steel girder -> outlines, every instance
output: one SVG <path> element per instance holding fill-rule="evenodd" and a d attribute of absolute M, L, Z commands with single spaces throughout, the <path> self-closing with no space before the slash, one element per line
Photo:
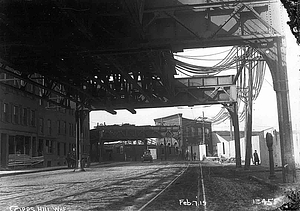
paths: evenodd
<path fill-rule="evenodd" d="M 145 126 L 123 125 L 121 126 L 117 125 L 112 125 L 108 126 L 97 126 L 95 129 L 91 130 L 91 138 L 94 142 L 98 142 L 100 139 L 106 142 L 123 140 L 121 141 L 132 140 L 144 140 L 148 138 L 162 138 L 167 136 L 171 134 L 171 136 L 178 139 L 180 131 L 180 127 L 178 126 Z"/>
<path fill-rule="evenodd" d="M 277 27 L 273 10 L 275 3 L 271 1 L 229 1 L 215 2 L 150 0 L 138 1 L 119 0 L 103 1 L 53 1 L 49 0 L 42 3 L 35 1 L 4 1 L 0 3 L 0 48 L 2 65 L 13 67 L 12 76 L 18 71 L 16 78 L 29 83 L 33 74 L 38 74 L 50 83 L 36 84 L 34 80 L 31 84 L 35 85 L 46 92 L 39 96 L 49 101 L 52 95 L 56 95 L 77 103 L 92 110 L 105 110 L 115 114 L 114 109 L 124 108 L 135 114 L 135 108 L 158 107 L 208 103 L 221 103 L 218 99 L 210 98 L 203 88 L 184 87 L 173 77 L 176 73 L 172 53 L 188 48 L 238 45 L 250 45 L 254 47 L 265 48 L 273 45 L 274 39 L 281 36 Z M 59 93 L 51 92 L 55 86 L 64 88 Z M 7 69 L 2 68 L 1 72 L 8 74 Z M 179 102 L 179 95 L 183 100 Z M 61 101 L 60 106 L 66 104 Z"/>

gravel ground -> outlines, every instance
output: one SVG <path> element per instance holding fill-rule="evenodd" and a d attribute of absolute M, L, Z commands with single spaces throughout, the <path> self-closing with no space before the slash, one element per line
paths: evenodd
<path fill-rule="evenodd" d="M 154 201 L 145 208 L 145 210 L 206 210 L 210 211 L 245 210 L 275 210 L 284 203 L 285 198 L 284 193 L 281 188 L 271 187 L 268 185 L 260 183 L 254 180 L 249 179 L 248 175 L 241 173 L 240 174 L 235 172 L 232 167 L 220 165 L 213 163 L 202 164 L 204 183 L 204 187 L 206 198 L 206 208 L 202 202 L 203 198 L 203 192 L 202 185 L 198 183 L 200 171 L 199 170 L 199 163 L 191 163 L 189 169 L 168 189 Z M 198 190 L 200 187 L 200 198 L 198 195 Z M 196 206 L 196 201 L 199 198 L 198 206 Z"/>
<path fill-rule="evenodd" d="M 0 210 L 9 210 L 11 206 L 22 208 L 22 207 L 34 210 L 42 209 L 51 211 L 59 207 L 68 210 L 107 210 L 111 209 L 118 210 L 123 210 L 133 205 L 134 200 L 146 194 L 148 191 L 153 189 L 159 191 L 185 167 L 186 163 L 168 163 L 134 163 L 130 165 L 122 166 L 110 167 L 88 168 L 86 172 L 73 172 L 70 170 L 64 170 L 21 175 L 5 177 L 1 178 L 0 183 Z"/>
<path fill-rule="evenodd" d="M 136 162 L 130 164 L 114 166 L 100 166 L 88 168 L 86 172 L 72 172 L 72 169 L 4 177 L 0 178 L 0 210 L 10 210 L 21 211 L 22 209 L 12 209 L 17 207 L 33 211 L 38 210 L 48 211 L 57 210 L 65 211 L 74 210 L 137 210 L 163 190 L 177 177 L 173 184 L 148 205 L 144 210 L 205 210 L 209 211 L 244 210 L 274 210 L 288 200 L 283 190 L 287 190 L 290 186 L 279 184 L 272 186 L 250 179 L 249 175 L 260 177 L 266 176 L 266 171 L 258 170 L 250 171 L 236 170 L 233 165 L 224 165 L 211 162 L 201 162 L 202 172 L 200 168 L 200 162 L 193 162 L 189 163 L 185 162 L 174 162 L 140 163 Z M 201 178 L 203 177 L 203 184 Z"/>

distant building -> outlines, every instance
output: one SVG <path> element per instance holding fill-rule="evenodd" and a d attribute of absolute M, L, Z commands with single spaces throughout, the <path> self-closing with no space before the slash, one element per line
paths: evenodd
<path fill-rule="evenodd" d="M 170 132 L 176 136 L 178 136 L 179 132 L 179 127 L 177 126 L 170 127 L 162 126 L 152 126 L 148 125 L 144 126 L 138 126 L 126 124 L 121 125 L 98 125 L 93 129 L 90 130 L 90 136 L 91 140 L 90 142 L 92 147 L 91 154 L 91 159 L 93 162 L 104 161 L 141 161 L 143 155 L 146 150 L 150 150 L 152 156 L 154 160 L 157 159 L 158 146 L 155 140 L 155 138 L 164 136 L 166 132 Z"/>
<path fill-rule="evenodd" d="M 158 152 L 158 156 L 162 159 L 173 159 L 179 156 L 183 158 L 191 160 L 194 159 L 194 154 L 196 160 L 202 160 L 204 157 L 212 154 L 213 149 L 211 133 L 212 131 L 211 126 L 211 122 L 204 119 L 200 119 L 195 120 L 183 118 L 181 113 L 173 115 L 154 119 L 155 125 L 172 126 L 180 126 L 180 136 L 175 136 L 171 133 L 166 133 L 165 138 L 157 139 L 157 143 L 160 147 L 160 150 Z"/>
<path fill-rule="evenodd" d="M 272 128 L 267 130 L 259 131 L 253 131 L 252 134 L 252 154 L 251 152 L 252 157 L 255 150 L 257 150 L 259 157 L 261 165 L 269 166 L 269 154 L 265 139 L 267 131 L 273 135 L 273 151 L 274 165 L 279 167 L 281 164 L 281 154 L 280 143 L 279 132 Z M 221 156 L 227 158 L 235 158 L 235 141 L 230 139 L 230 131 L 214 131 L 212 134 L 214 156 Z M 245 142 L 244 131 L 241 131 L 240 134 L 241 161 L 245 161 L 246 144 Z"/>
<path fill-rule="evenodd" d="M 65 165 L 65 159 L 68 152 L 74 148 L 76 143 L 75 138 L 76 134 L 75 121 L 75 104 L 70 101 L 71 109 L 67 109 L 53 105 L 44 100 L 38 99 L 29 94 L 25 93 L 20 90 L 6 87 L 0 85 L 0 164 L 1 169 L 5 169 L 9 167 L 24 167 L 33 165 L 36 166 L 52 166 Z M 89 153 L 89 117 L 87 116 L 83 124 L 83 128 L 81 138 L 82 148 L 84 153 Z M 0 73 L 0 79 L 19 89 L 22 81 L 18 79 L 10 77 L 4 73 Z M 27 84 L 24 89 L 30 93 L 40 93 L 43 91 L 40 88 Z M 51 98 L 59 100 L 59 96 L 51 95 Z"/>

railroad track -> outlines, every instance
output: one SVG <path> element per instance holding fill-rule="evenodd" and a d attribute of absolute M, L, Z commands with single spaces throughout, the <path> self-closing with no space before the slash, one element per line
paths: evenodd
<path fill-rule="evenodd" d="M 98 197 L 90 199 L 95 204 L 94 208 L 99 206 L 99 209 L 121 209 L 126 201 L 129 202 L 125 205 L 127 206 L 140 196 L 144 194 L 145 190 L 143 187 L 143 183 L 149 182 L 148 189 L 154 190 L 154 194 L 158 191 L 163 192 L 163 188 L 167 189 L 183 172 L 184 166 L 180 165 L 175 167 L 168 163 L 165 167 L 158 167 L 151 169 L 147 169 L 146 172 L 136 175 L 118 179 L 117 181 L 113 182 L 114 178 L 110 178 L 109 181 L 103 181 L 103 178 L 99 178 L 89 181 L 86 185 L 83 183 L 78 184 L 71 182 L 67 182 L 55 183 L 55 187 L 48 187 L 41 190 L 34 190 L 23 193 L 17 193 L 4 196 L 0 200 L 0 204 L 5 204 L 5 201 L 14 201 L 16 202 L 31 194 L 39 199 L 43 196 L 51 193 L 51 197 L 46 197 L 43 200 L 36 200 L 39 202 L 26 204 L 26 207 L 40 207 L 44 206 L 69 204 L 76 201 L 82 196 L 87 195 L 92 193 Z M 128 187 L 136 183 L 140 183 L 140 189 L 136 188 L 136 192 L 132 194 L 126 194 L 122 195 L 118 198 L 118 191 L 122 192 Z M 70 191 L 70 193 L 61 195 L 63 190 L 57 190 L 57 186 L 62 186 L 64 190 Z M 75 185 L 83 189 L 77 191 L 72 187 Z M 111 193 L 115 194 L 112 200 L 108 198 Z M 163 175 L 168 175 L 168 178 L 167 178 Z M 168 180 L 172 177 L 172 181 Z M 167 174 L 164 172 L 170 172 Z M 88 200 L 86 203 L 90 203 Z M 26 188 L 24 184 L 23 187 Z M 55 195 L 60 195 L 56 197 Z"/>
<path fill-rule="evenodd" d="M 178 179 L 182 174 L 186 172 L 189 167 L 189 164 L 188 164 L 185 169 L 184 169 L 180 172 L 179 173 L 174 179 L 169 182 L 169 184 L 156 194 L 142 206 L 138 209 L 138 211 L 142 211 L 143 210 L 151 203 L 157 198 L 165 192 L 174 182 L 178 180 Z"/>

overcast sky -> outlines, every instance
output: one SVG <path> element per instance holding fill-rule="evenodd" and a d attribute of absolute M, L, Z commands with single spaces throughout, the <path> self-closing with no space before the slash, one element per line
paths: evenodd
<path fill-rule="evenodd" d="M 118 110 L 116 116 L 103 111 L 94 111 L 90 113 L 90 128 L 94 128 L 97 124 L 105 123 L 107 125 L 128 123 L 138 125 L 154 125 L 154 119 L 183 112 L 183 117 L 193 119 L 202 116 L 202 111 L 204 111 L 206 117 L 212 118 L 214 116 L 219 112 L 221 105 L 213 105 L 208 107 L 202 106 L 174 108 L 164 108 L 142 109 L 138 109 L 136 114 L 132 114 L 126 110 Z M 273 84 L 269 69 L 267 67 L 265 78 L 262 89 L 259 96 L 253 106 L 253 130 L 260 131 L 271 127 L 278 128 L 278 122 L 276 100 L 276 96 L 273 88 Z M 299 130 L 299 93 L 299 85 L 300 49 L 290 31 L 287 24 L 285 24 L 286 29 L 287 47 L 287 61 L 289 81 L 291 105 L 292 112 L 291 114 L 293 122 L 293 130 Z M 223 123 L 218 125 L 213 125 L 213 130 L 229 130 L 229 119 Z M 240 130 L 244 130 L 243 121 L 240 125 Z M 285 17 L 287 21 L 286 11 L 284 10 Z M 189 54 L 194 53 L 189 50 Z M 217 52 L 223 51 L 219 49 Z"/>

